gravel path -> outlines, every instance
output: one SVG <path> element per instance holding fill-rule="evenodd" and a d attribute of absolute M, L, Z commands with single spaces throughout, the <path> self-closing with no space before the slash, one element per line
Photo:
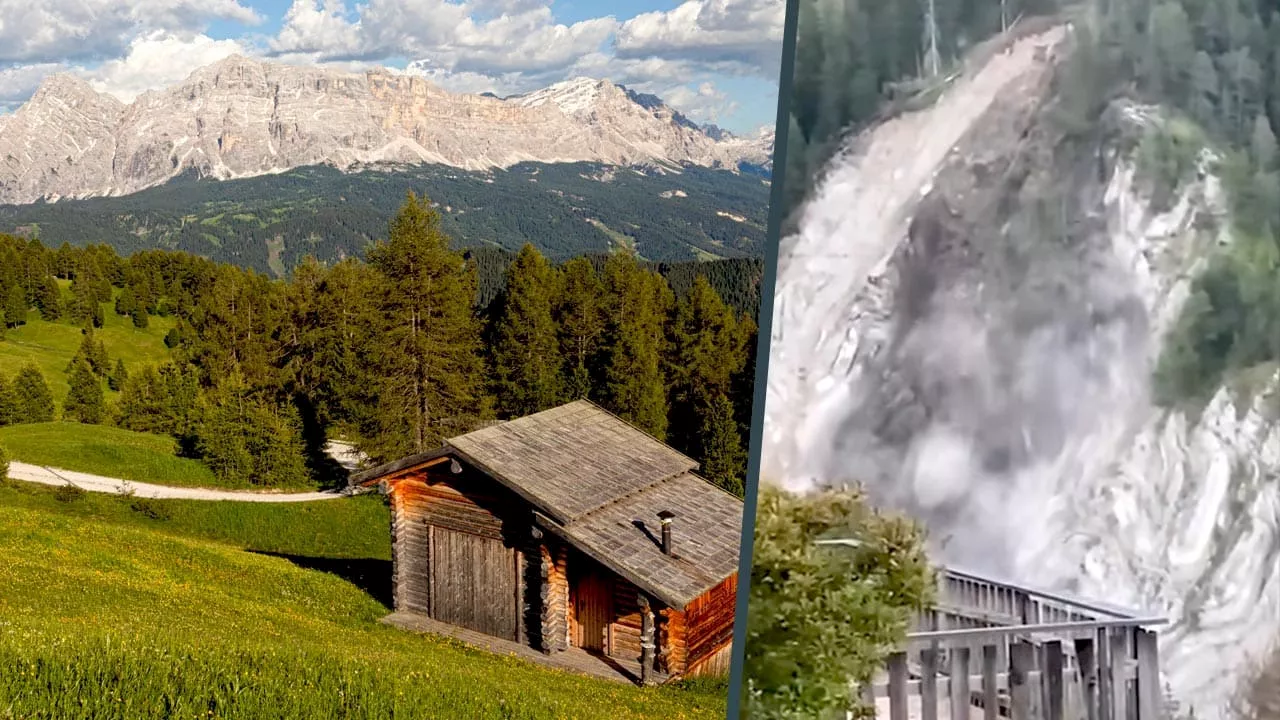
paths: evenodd
<path fill-rule="evenodd" d="M 281 503 L 314 501 L 348 497 L 350 492 L 343 490 L 294 493 L 239 491 L 165 486 L 131 481 L 66 470 L 10 461 L 9 478 L 55 486 L 70 484 L 90 492 L 117 494 L 131 493 L 141 498 Z M 332 441 L 326 450 L 347 469 L 351 470 L 358 466 L 359 459 L 350 445 Z"/>

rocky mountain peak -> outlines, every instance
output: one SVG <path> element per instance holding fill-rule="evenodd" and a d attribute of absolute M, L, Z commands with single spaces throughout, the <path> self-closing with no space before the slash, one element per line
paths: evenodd
<path fill-rule="evenodd" d="M 321 163 L 349 171 L 383 163 L 437 163 L 471 170 L 508 167 L 521 162 L 600 162 L 619 165 L 688 164 L 735 169 L 743 165 L 768 167 L 770 153 L 760 143 L 708 133 L 652 96 L 640 96 L 607 80 L 577 77 L 528 94 L 507 98 L 447 92 L 419 74 L 376 67 L 361 73 L 275 63 L 234 54 L 199 69 L 172 87 L 148 91 L 126 105 L 72 75 L 54 75 L 10 120 L 0 123 L 0 155 L 15 158 L 0 169 L 0 203 L 21 204 L 44 199 L 127 194 L 160 184 L 189 171 L 219 179 L 247 177 Z"/>

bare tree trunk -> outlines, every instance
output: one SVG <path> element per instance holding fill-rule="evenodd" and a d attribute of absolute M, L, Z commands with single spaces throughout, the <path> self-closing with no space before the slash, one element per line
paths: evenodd
<path fill-rule="evenodd" d="M 941 65 L 938 47 L 938 36 L 935 0 L 927 0 L 926 17 L 927 47 L 925 65 L 927 76 L 934 77 L 939 74 Z"/>

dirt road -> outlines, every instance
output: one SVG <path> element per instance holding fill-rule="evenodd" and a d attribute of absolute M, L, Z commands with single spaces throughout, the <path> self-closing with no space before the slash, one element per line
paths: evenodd
<path fill-rule="evenodd" d="M 120 494 L 130 493 L 140 498 L 280 503 L 305 502 L 347 497 L 351 494 L 343 490 L 293 493 L 241 491 L 166 486 L 131 481 L 19 462 L 10 461 L 9 478 L 55 486 L 70 484 L 89 492 Z M 350 444 L 331 440 L 326 451 L 348 471 L 358 468 L 362 459 Z"/>

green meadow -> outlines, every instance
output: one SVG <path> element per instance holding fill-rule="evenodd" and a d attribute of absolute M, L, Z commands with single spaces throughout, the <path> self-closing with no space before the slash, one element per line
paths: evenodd
<path fill-rule="evenodd" d="M 0 445 L 11 459 L 27 463 L 141 482 L 175 486 L 200 487 L 231 487 L 220 481 L 209 468 L 198 460 L 178 457 L 177 443 L 172 437 L 130 431 L 115 427 L 67 422 L 52 422 L 0 426 Z"/>
<path fill-rule="evenodd" d="M 474 650 L 454 641 L 395 630 L 378 622 L 388 611 L 390 556 L 387 508 L 377 495 L 286 506 L 222 502 L 148 501 L 116 496 L 71 494 L 9 481 L 0 490 L 0 717 L 99 720 L 153 718 L 582 718 L 723 718 L 725 686 L 713 682 L 661 688 L 640 688 L 542 668 L 526 661 Z"/>
<path fill-rule="evenodd" d="M 69 390 L 66 368 L 79 346 L 83 337 L 80 325 L 64 321 L 50 322 L 42 319 L 35 309 L 29 311 L 26 324 L 6 330 L 0 345 L 0 373 L 10 380 L 25 363 L 34 362 L 42 371 L 57 404 L 61 406 Z M 104 326 L 95 330 L 95 334 L 104 344 L 114 368 L 116 359 L 122 359 L 128 371 L 146 364 L 159 364 L 168 357 L 168 350 L 164 344 L 164 336 L 177 324 L 172 318 L 152 316 L 146 329 L 135 328 L 130 318 L 117 315 L 112 304 L 104 304 Z M 70 296 L 67 281 L 59 281 L 65 298 Z M 103 386 L 109 399 L 114 402 L 116 393 L 110 391 L 104 381 Z"/>

